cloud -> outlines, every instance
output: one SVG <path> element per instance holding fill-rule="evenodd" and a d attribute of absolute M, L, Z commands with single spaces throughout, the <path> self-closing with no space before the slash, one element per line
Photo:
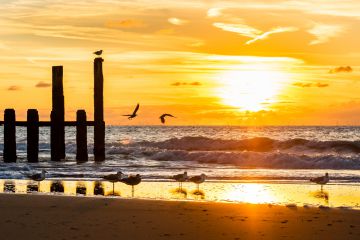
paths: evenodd
<path fill-rule="evenodd" d="M 203 85 L 199 82 L 190 82 L 192 83 L 184 82 L 175 82 L 170 85 L 172 86 L 188 86 L 186 85 L 195 86 L 199 86 Z"/>
<path fill-rule="evenodd" d="M 314 27 L 308 30 L 307 32 L 315 36 L 316 39 L 312 40 L 309 44 L 311 45 L 315 45 L 325 43 L 329 41 L 330 39 L 335 37 L 344 32 L 345 28 L 343 26 L 337 25 L 329 25 L 317 23 Z"/>
<path fill-rule="evenodd" d="M 225 8 L 210 8 L 207 12 L 207 16 L 210 17 L 218 17 L 222 15 L 222 10 Z"/>
<path fill-rule="evenodd" d="M 7 90 L 10 91 L 17 91 L 21 89 L 19 86 L 18 86 L 12 85 L 14 86 L 10 86 Z"/>
<path fill-rule="evenodd" d="M 342 66 L 329 70 L 329 73 L 341 73 L 343 72 L 348 73 L 353 71 L 352 67 L 348 66 Z"/>
<path fill-rule="evenodd" d="M 225 31 L 227 31 L 237 33 L 243 36 L 248 37 L 253 39 L 247 41 L 246 44 L 251 44 L 259 40 L 262 40 L 268 38 L 271 34 L 287 32 L 293 32 L 298 30 L 298 28 L 294 27 L 277 27 L 265 32 L 245 24 L 237 24 L 221 23 L 217 22 L 212 25 Z"/>
<path fill-rule="evenodd" d="M 177 18 L 170 18 L 169 17 L 168 22 L 174 25 L 181 26 L 179 25 L 184 25 L 184 24 L 188 23 L 188 20 L 181 19 Z"/>
<path fill-rule="evenodd" d="M 329 84 L 317 82 L 318 83 L 308 83 L 296 82 L 292 84 L 293 86 L 305 88 L 314 87 L 322 88 L 330 86 L 329 85 Z"/>
<path fill-rule="evenodd" d="M 124 20 L 117 20 L 109 21 L 105 23 L 105 26 L 109 28 L 123 28 L 127 29 L 132 28 L 142 28 L 146 26 L 146 25 L 142 20 L 132 19 L 128 19 Z"/>
<path fill-rule="evenodd" d="M 35 87 L 40 88 L 46 88 L 51 86 L 51 84 L 50 83 L 46 83 L 46 82 L 41 81 L 39 82 L 35 85 Z"/>

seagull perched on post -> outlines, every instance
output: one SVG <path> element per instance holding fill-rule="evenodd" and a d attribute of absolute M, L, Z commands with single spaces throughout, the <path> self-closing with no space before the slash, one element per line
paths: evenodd
<path fill-rule="evenodd" d="M 121 180 L 123 173 L 120 171 L 115 174 L 111 174 L 104 176 L 103 175 L 103 179 L 108 180 L 106 181 L 112 182 L 113 186 L 113 196 L 114 194 L 114 184 L 119 181 Z"/>
<path fill-rule="evenodd" d="M 201 174 L 201 175 L 191 177 L 190 179 L 189 177 L 189 181 L 193 182 L 193 183 L 197 184 L 197 191 L 199 191 L 199 185 L 205 181 L 206 176 L 205 174 Z"/>
<path fill-rule="evenodd" d="M 47 173 L 47 171 L 43 170 L 42 169 L 41 173 L 37 173 L 29 175 L 27 175 L 27 177 L 34 181 L 38 182 L 38 188 L 39 190 L 39 185 L 41 181 L 42 181 L 46 178 L 45 173 Z"/>
<path fill-rule="evenodd" d="M 162 114 L 159 118 L 160 118 L 162 123 L 164 124 L 165 122 L 165 117 L 174 117 L 174 118 L 176 117 L 170 114 L 164 113 L 166 114 Z"/>
<path fill-rule="evenodd" d="M 310 179 L 310 181 L 321 185 L 321 190 L 323 189 L 323 185 L 327 184 L 328 183 L 330 179 L 328 173 L 326 173 L 325 176 L 314 178 Z"/>
<path fill-rule="evenodd" d="M 139 184 L 141 181 L 141 176 L 138 174 L 134 175 L 136 176 L 131 176 L 124 178 L 123 177 L 120 181 L 128 185 L 131 185 L 132 187 L 132 197 L 134 197 L 134 186 Z"/>
<path fill-rule="evenodd" d="M 127 116 L 129 120 L 130 120 L 136 117 L 138 115 L 136 114 L 139 108 L 139 103 L 138 103 L 132 114 L 123 115 L 123 116 Z"/>
<path fill-rule="evenodd" d="M 172 180 L 173 179 L 178 182 L 179 182 L 179 188 L 181 191 L 182 187 L 182 182 L 184 182 L 188 180 L 187 172 L 185 171 L 183 174 L 179 174 L 172 176 Z"/>
<path fill-rule="evenodd" d="M 98 56 L 101 56 L 103 51 L 104 50 L 99 50 L 92 53 L 96 55 Z"/>

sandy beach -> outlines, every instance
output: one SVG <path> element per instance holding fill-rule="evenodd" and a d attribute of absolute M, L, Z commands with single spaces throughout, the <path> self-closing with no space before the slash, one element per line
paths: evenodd
<path fill-rule="evenodd" d="M 315 208 L 291 207 L 262 204 L 252 204 L 182 201 L 169 201 L 124 199 L 104 197 L 80 197 L 12 194 L 0 194 L 0 202 L 1 214 L 0 223 L 1 239 L 9 240 L 14 239 L 151 239 L 307 239 L 360 239 L 360 211 L 354 210 L 327 208 Z"/>

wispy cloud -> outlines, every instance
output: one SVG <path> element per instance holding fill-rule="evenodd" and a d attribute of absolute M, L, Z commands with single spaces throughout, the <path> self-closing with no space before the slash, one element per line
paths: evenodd
<path fill-rule="evenodd" d="M 316 87 L 321 88 L 328 87 L 329 85 L 330 84 L 324 83 L 319 83 L 321 82 L 313 83 L 306 83 L 300 82 L 296 82 L 292 84 L 294 86 L 304 88 Z"/>
<path fill-rule="evenodd" d="M 105 23 L 105 26 L 111 28 L 141 28 L 146 26 L 146 25 L 142 20 L 132 19 L 128 19 L 124 20 L 112 20 Z"/>
<path fill-rule="evenodd" d="M 352 67 L 348 66 L 342 66 L 329 70 L 329 73 L 341 73 L 343 72 L 348 73 L 353 71 Z"/>
<path fill-rule="evenodd" d="M 199 86 L 203 85 L 199 82 L 189 82 L 191 83 L 185 82 L 175 82 L 170 85 L 172 86 L 188 86 L 186 85 L 195 86 Z"/>
<path fill-rule="evenodd" d="M 218 17 L 222 15 L 222 10 L 225 8 L 210 8 L 207 12 L 207 16 L 210 17 Z"/>
<path fill-rule="evenodd" d="M 214 26 L 223 30 L 226 31 L 237 33 L 243 36 L 248 37 L 253 39 L 247 41 L 246 44 L 251 44 L 259 40 L 262 40 L 267 38 L 271 35 L 276 33 L 293 32 L 298 30 L 298 28 L 294 27 L 277 27 L 270 30 L 266 32 L 263 32 L 263 31 L 250 26 L 245 24 L 237 24 L 221 23 L 217 22 L 213 24 Z"/>
<path fill-rule="evenodd" d="M 186 20 L 178 18 L 172 17 L 174 18 L 170 18 L 169 17 L 168 22 L 174 25 L 179 25 L 177 26 L 183 25 L 189 22 L 187 21 L 189 20 Z"/>
<path fill-rule="evenodd" d="M 39 82 L 35 85 L 35 87 L 40 88 L 44 88 L 51 87 L 51 84 L 50 83 L 46 83 L 46 82 L 41 81 Z"/>
<path fill-rule="evenodd" d="M 19 86 L 14 85 L 9 87 L 6 89 L 9 91 L 17 91 L 21 89 Z"/>
<path fill-rule="evenodd" d="M 337 37 L 339 35 L 344 32 L 345 28 L 343 26 L 339 25 L 330 25 L 326 24 L 316 23 L 314 27 L 308 30 L 308 34 L 309 33 L 315 36 L 316 39 L 313 40 L 308 44 L 313 45 L 320 44 L 328 42 L 331 38 Z"/>

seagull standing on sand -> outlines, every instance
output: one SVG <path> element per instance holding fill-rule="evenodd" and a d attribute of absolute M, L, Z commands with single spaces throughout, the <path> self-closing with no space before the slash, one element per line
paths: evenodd
<path fill-rule="evenodd" d="M 129 120 L 130 120 L 136 117 L 138 115 L 136 114 L 139 108 L 139 104 L 138 103 L 132 114 L 123 115 L 123 116 L 127 116 Z"/>
<path fill-rule="evenodd" d="M 166 114 L 162 114 L 159 118 L 160 118 L 162 123 L 164 124 L 165 122 L 165 117 L 174 117 L 174 118 L 176 117 L 170 114 L 164 113 Z"/>
<path fill-rule="evenodd" d="M 179 188 L 181 191 L 182 187 L 182 183 L 188 180 L 187 172 L 186 171 L 182 174 L 179 174 L 172 176 L 172 180 L 173 179 L 178 182 L 179 182 Z"/>
<path fill-rule="evenodd" d="M 111 174 L 104 176 L 103 175 L 103 179 L 108 180 L 106 181 L 112 182 L 113 186 L 113 196 L 114 194 L 114 184 L 119 181 L 121 181 L 123 173 L 120 171 L 115 174 Z"/>
<path fill-rule="evenodd" d="M 196 184 L 197 184 L 197 191 L 199 191 L 199 185 L 205 181 L 206 177 L 205 173 L 200 175 L 189 178 L 189 182 L 190 181 Z"/>
<path fill-rule="evenodd" d="M 96 55 L 98 56 L 101 56 L 103 51 L 104 50 L 99 50 L 92 53 Z"/>
<path fill-rule="evenodd" d="M 134 176 L 125 177 L 127 178 L 122 178 L 120 181 L 128 185 L 131 185 L 132 187 L 132 197 L 134 197 L 134 186 L 139 184 L 141 181 L 141 176 L 138 174 Z"/>
<path fill-rule="evenodd" d="M 323 189 L 323 185 L 327 184 L 328 183 L 330 179 L 328 173 L 326 173 L 325 176 L 314 178 L 310 179 L 310 181 L 321 185 L 321 190 Z"/>
<path fill-rule="evenodd" d="M 39 190 L 39 185 L 41 181 L 42 181 L 46 178 L 45 173 L 48 173 L 44 170 L 42 170 L 41 173 L 37 173 L 29 175 L 27 175 L 27 177 L 34 181 L 38 182 L 38 188 Z"/>

